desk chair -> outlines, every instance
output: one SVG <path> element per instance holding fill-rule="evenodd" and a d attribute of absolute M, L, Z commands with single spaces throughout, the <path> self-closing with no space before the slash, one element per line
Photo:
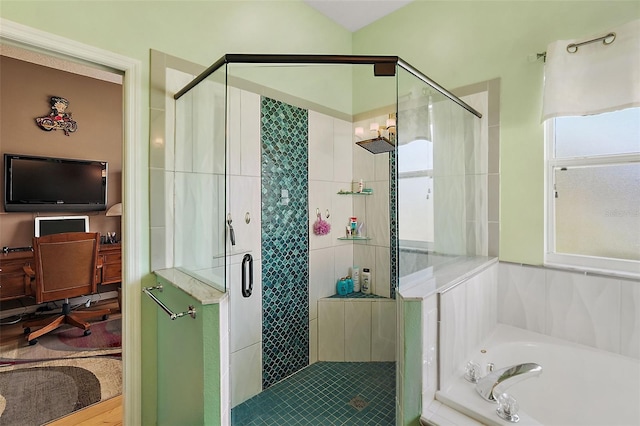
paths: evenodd
<path fill-rule="evenodd" d="M 111 313 L 110 309 L 76 311 L 72 312 L 67 298 L 97 293 L 98 250 L 100 238 L 99 233 L 71 232 L 33 238 L 34 261 L 35 271 L 26 267 L 25 272 L 36 282 L 34 291 L 37 304 L 64 299 L 62 313 L 51 317 L 26 322 L 23 326 L 27 340 L 30 345 L 37 343 L 37 338 L 56 329 L 65 323 L 83 329 L 85 337 L 91 333 L 89 323 L 83 320 L 102 316 L 104 320 Z M 42 327 L 34 331 L 30 331 L 33 326 Z"/>

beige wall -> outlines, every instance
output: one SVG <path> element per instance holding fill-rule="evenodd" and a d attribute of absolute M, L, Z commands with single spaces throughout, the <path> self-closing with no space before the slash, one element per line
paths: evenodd
<path fill-rule="evenodd" d="M 451 89 L 486 80 L 500 79 L 499 149 L 500 153 L 500 199 L 499 214 L 500 236 L 500 260 L 537 265 L 542 264 L 544 252 L 544 135 L 541 114 L 544 62 L 536 59 L 536 54 L 544 52 L 550 42 L 557 40 L 579 39 L 606 34 L 613 27 L 640 18 L 640 2 L 634 1 L 534 1 L 436 1 L 416 0 L 387 17 L 353 34 L 353 53 L 366 54 L 391 54 L 398 55 L 445 87 Z"/>
<path fill-rule="evenodd" d="M 0 58 L 0 154 L 7 153 L 105 161 L 109 162 L 108 189 L 108 207 L 121 201 L 122 149 L 122 84 L 74 73 L 3 55 Z M 14 247 L 32 245 L 34 217 L 38 215 L 71 215 L 80 213 L 45 212 L 37 213 L 7 213 L 0 207 L 0 246 Z M 66 136 L 61 130 L 43 131 L 35 122 L 35 118 L 48 115 L 51 110 L 49 100 L 51 96 L 62 96 L 70 101 L 67 111 L 78 124 L 78 130 Z M 90 212 L 90 229 L 105 234 L 110 231 L 120 232 L 120 217 L 105 217 L 105 212 Z M 0 178 L 0 187 L 4 189 L 4 174 Z"/>

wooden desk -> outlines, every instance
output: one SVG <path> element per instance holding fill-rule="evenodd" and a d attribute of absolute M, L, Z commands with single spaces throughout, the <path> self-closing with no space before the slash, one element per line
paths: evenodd
<path fill-rule="evenodd" d="M 33 265 L 34 259 L 33 252 L 29 251 L 0 254 L 0 301 L 4 301 L 26 297 L 33 296 L 29 277 L 24 273 L 23 266 L 29 266 L 34 269 Z M 101 245 L 98 253 L 98 263 L 103 266 L 97 270 L 97 276 L 98 284 L 103 285 L 120 283 L 122 270 L 121 261 L 121 243 L 116 244 L 105 244 Z"/>

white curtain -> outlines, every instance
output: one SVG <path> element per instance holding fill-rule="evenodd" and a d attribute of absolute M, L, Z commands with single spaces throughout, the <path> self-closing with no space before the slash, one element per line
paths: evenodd
<path fill-rule="evenodd" d="M 567 46 L 572 43 L 576 44 L 604 36 L 606 31 L 592 37 L 588 36 L 573 40 L 561 40 L 551 43 L 547 49 L 544 77 L 544 90 L 542 120 L 563 116 L 576 116 L 596 114 L 640 106 L 640 19 L 609 30 L 616 34 L 613 43 L 604 45 L 602 41 L 581 45 L 575 53 L 567 52 Z"/>

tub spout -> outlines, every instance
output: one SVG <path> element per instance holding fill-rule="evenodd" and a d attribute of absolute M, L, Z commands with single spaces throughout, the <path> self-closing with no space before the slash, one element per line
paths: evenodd
<path fill-rule="evenodd" d="M 527 378 L 539 376 L 542 372 L 542 367 L 535 363 L 524 363 L 494 371 L 480 379 L 475 387 L 477 391 L 486 401 L 496 402 L 497 396 L 502 393 L 511 386 Z"/>

